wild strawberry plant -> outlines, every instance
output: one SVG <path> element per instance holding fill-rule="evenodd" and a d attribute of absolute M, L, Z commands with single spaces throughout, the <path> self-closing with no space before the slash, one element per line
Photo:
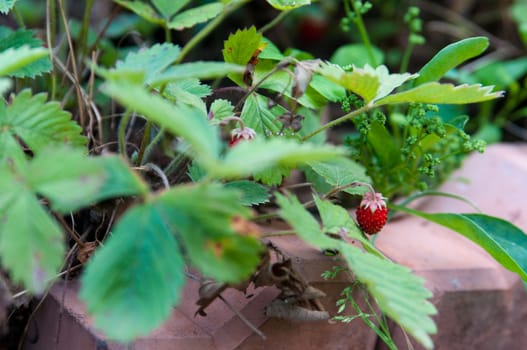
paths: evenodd
<path fill-rule="evenodd" d="M 364 45 L 342 48 L 335 64 L 303 53 L 281 51 L 253 25 L 225 35 L 221 61 L 185 60 L 229 15 L 249 1 L 220 1 L 189 8 L 190 1 L 114 1 L 163 31 L 166 41 L 128 50 L 112 63 L 103 65 L 96 53 L 107 33 L 104 29 L 91 39 L 88 16 L 77 33 L 65 32 L 68 44 L 54 42 L 55 33 L 48 33 L 47 48 L 26 29 L 0 31 L 0 88 L 4 98 L 0 105 L 0 255 L 3 268 L 9 272 L 11 278 L 38 296 L 45 291 L 74 254 L 97 246 L 82 272 L 80 296 L 97 325 L 109 338 L 128 342 L 159 327 L 179 301 L 188 266 L 194 267 L 202 276 L 227 284 L 247 280 L 259 265 L 266 248 L 253 222 L 271 216 L 286 220 L 302 240 L 316 248 L 337 250 L 358 282 L 365 286 L 380 309 L 428 349 L 433 346 L 430 336 L 437 330 L 430 316 L 436 313 L 422 279 L 406 268 L 392 262 L 376 249 L 368 235 L 382 229 L 388 206 L 445 225 L 481 245 L 503 265 L 527 280 L 525 256 L 527 243 L 524 233 L 506 221 L 481 214 L 429 214 L 390 204 L 392 199 L 438 185 L 460 161 L 459 155 L 482 147 L 462 130 L 467 119 L 444 120 L 432 104 L 468 104 L 496 99 L 502 94 L 479 84 L 457 86 L 439 81 L 447 72 L 486 49 L 486 38 L 470 38 L 447 46 L 416 73 L 391 73 L 382 60 L 383 52 L 370 44 L 361 19 L 368 5 L 346 1 L 347 23 L 355 22 L 361 29 Z M 282 185 L 292 170 L 300 170 L 313 186 L 312 201 L 304 204 Z M 344 206 L 333 202 L 334 197 L 342 193 L 365 198 L 356 223 Z M 330 144 L 326 132 L 350 120 L 356 126 L 343 145 Z M 172 43 L 175 32 L 199 24 L 203 25 L 183 46 Z M 281 12 L 308 5 L 311 1 L 266 1 Z M 341 104 L 343 111 L 324 122 L 320 115 L 331 104 Z M 65 28 L 69 28 L 62 2 L 48 1 L 48 9 L 59 10 Z M 50 95 L 64 102 L 48 101 L 39 84 L 50 84 Z M 0 1 L 0 12 L 8 13 L 16 1 Z M 71 92 L 56 84 L 59 76 L 71 82 Z M 264 215 L 254 214 L 263 202 L 274 210 Z M 349 237 L 362 243 L 363 250 L 346 243 Z M 346 51 L 351 51 L 363 58 L 346 61 Z M 87 229 L 87 235 L 80 235 L 75 223 Z M 100 227 L 106 227 L 107 234 L 99 238 Z M 415 29 L 412 44 L 419 43 Z M 50 16 L 47 23 L 54 24 L 56 17 Z M 317 217 L 307 209 L 314 205 Z M 94 1 L 87 1 L 87 14 Z M 81 50 L 74 51 L 73 40 Z M 79 67 L 91 73 L 80 74 Z M 67 66 L 63 52 L 69 55 Z"/>

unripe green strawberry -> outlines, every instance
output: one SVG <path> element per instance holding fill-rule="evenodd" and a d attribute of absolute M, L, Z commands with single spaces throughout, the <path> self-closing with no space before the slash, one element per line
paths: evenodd
<path fill-rule="evenodd" d="M 375 193 L 368 191 L 364 195 L 359 207 L 356 212 L 357 222 L 364 233 L 369 234 L 376 234 L 383 228 L 387 221 L 388 215 L 388 209 L 381 193 Z"/>

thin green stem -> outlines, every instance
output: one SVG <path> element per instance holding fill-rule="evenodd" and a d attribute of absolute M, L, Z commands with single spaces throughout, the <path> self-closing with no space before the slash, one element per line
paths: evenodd
<path fill-rule="evenodd" d="M 20 13 L 17 9 L 16 4 L 11 10 L 19 27 L 24 29 L 26 28 L 25 23 L 23 19 L 23 18 Z"/>
<path fill-rule="evenodd" d="M 127 159 L 126 147 L 126 143 L 125 138 L 126 128 L 131 118 L 131 112 L 128 108 L 124 113 L 119 123 L 118 130 L 118 137 L 119 151 L 123 157 Z"/>
<path fill-rule="evenodd" d="M 81 65 L 85 56 L 87 52 L 87 45 L 90 20 L 91 11 L 95 0 L 86 0 L 83 19 L 80 33 L 79 38 L 79 50 L 80 54 L 79 59 L 79 65 Z"/>
<path fill-rule="evenodd" d="M 56 13 L 55 0 L 47 0 L 46 5 L 46 42 L 48 47 L 50 62 L 52 62 L 52 69 L 50 79 L 50 99 L 55 100 L 57 81 L 56 68 L 55 70 L 54 58 L 53 45 L 55 40 L 56 22 Z"/>
<path fill-rule="evenodd" d="M 142 164 L 144 154 L 148 144 L 149 144 L 151 134 L 152 124 L 152 123 L 149 119 L 146 123 L 144 132 L 138 155 L 136 162 L 136 165 Z"/>
<path fill-rule="evenodd" d="M 277 16 L 271 21 L 265 25 L 260 28 L 259 31 L 260 33 L 264 33 L 275 26 L 283 20 L 291 11 L 292 10 L 284 10 L 286 11 L 281 11 L 278 16 Z"/>
<path fill-rule="evenodd" d="M 363 20 L 362 17 L 359 6 L 356 1 L 350 0 L 352 6 L 355 14 L 355 18 L 354 19 L 357 27 L 359 31 L 360 36 L 366 48 L 370 61 L 375 68 L 377 64 L 375 56 L 372 45 Z"/>
<path fill-rule="evenodd" d="M 181 63 L 187 54 L 205 38 L 209 34 L 221 24 L 224 19 L 234 11 L 243 5 L 243 4 L 249 0 L 242 0 L 244 1 L 235 2 L 225 6 L 224 11 L 211 21 L 186 44 L 182 49 L 175 63 Z"/>
<path fill-rule="evenodd" d="M 169 43 L 172 41 L 172 36 L 171 29 L 167 26 L 169 25 L 165 25 L 164 29 L 165 33 L 165 41 Z"/>
<path fill-rule="evenodd" d="M 148 145 L 145 150 L 143 158 L 143 163 L 148 160 L 151 153 L 153 149 L 158 143 L 160 141 L 164 134 L 165 130 L 164 128 L 161 128 L 159 131 Z"/>
<path fill-rule="evenodd" d="M 368 315 L 363 312 L 362 311 L 359 306 L 351 296 L 349 300 L 351 304 L 356 311 L 361 317 L 361 318 L 366 324 L 369 327 L 381 338 L 388 347 L 391 350 L 397 350 L 397 348 L 391 339 L 368 318 Z"/>
<path fill-rule="evenodd" d="M 356 116 L 366 112 L 373 107 L 369 105 L 364 105 L 364 106 L 334 120 L 328 123 L 313 131 L 307 135 L 301 138 L 301 142 L 305 141 L 326 130 L 342 123 L 346 121 L 350 120 Z"/>
<path fill-rule="evenodd" d="M 401 61 L 400 68 L 400 73 L 403 73 L 407 72 L 408 67 L 411 56 L 412 53 L 415 46 L 416 45 L 411 42 L 409 42 L 408 45 L 405 50 Z"/>

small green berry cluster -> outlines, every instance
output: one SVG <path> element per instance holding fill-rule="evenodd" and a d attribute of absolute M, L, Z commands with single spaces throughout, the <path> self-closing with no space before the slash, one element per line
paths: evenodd
<path fill-rule="evenodd" d="M 410 44 L 415 45 L 421 45 L 425 43 L 425 38 L 421 35 L 422 29 L 422 20 L 419 18 L 420 10 L 419 8 L 414 6 L 410 6 L 407 11 L 404 17 L 404 21 L 408 26 L 410 32 L 408 40 Z"/>

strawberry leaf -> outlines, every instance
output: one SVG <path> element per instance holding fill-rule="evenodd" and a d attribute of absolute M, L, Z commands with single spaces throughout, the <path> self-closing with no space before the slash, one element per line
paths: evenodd
<path fill-rule="evenodd" d="M 340 157 L 335 159 L 316 162 L 310 162 L 309 165 L 313 171 L 317 174 L 328 184 L 335 188 L 341 188 L 352 183 L 353 182 L 358 181 L 370 183 L 371 179 L 366 175 L 366 171 L 364 167 L 352 160 L 344 157 Z M 360 187 L 350 187 L 343 189 L 344 192 L 352 194 L 363 194 L 365 190 L 364 188 L 359 186 Z"/>
<path fill-rule="evenodd" d="M 0 39 L 0 52 L 10 49 L 20 48 L 24 46 L 28 46 L 31 48 L 42 48 L 42 41 L 34 37 L 34 32 L 30 30 L 26 30 L 20 29 L 16 31 L 12 31 L 8 29 L 1 30 Z M 49 72 L 52 67 L 48 55 L 43 57 L 19 68 L 8 74 L 18 78 L 28 77 L 32 78 L 45 72 Z"/>
<path fill-rule="evenodd" d="M 281 10 L 281 11 L 294 9 L 300 7 L 311 4 L 311 0 L 266 0 L 270 5 L 276 9 Z"/>
<path fill-rule="evenodd" d="M 130 1 L 124 0 L 113 0 L 118 4 L 123 7 L 127 8 L 127 9 L 132 11 L 149 22 L 160 25 L 163 25 L 165 22 L 156 12 L 154 8 L 153 8 L 148 4 L 144 2 L 137 0 Z"/>
<path fill-rule="evenodd" d="M 256 51 L 260 48 L 262 40 L 262 34 L 257 32 L 255 27 L 253 26 L 247 29 L 237 30 L 234 34 L 230 34 L 228 38 L 224 43 L 224 48 L 222 52 L 223 53 L 224 61 L 228 63 L 233 63 L 242 65 L 246 65 Z"/>
<path fill-rule="evenodd" d="M 126 342 L 138 336 L 145 335 L 159 326 L 170 314 L 172 309 L 179 301 L 182 287 L 185 281 L 185 265 L 177 242 L 164 221 L 155 203 L 146 203 L 128 210 L 116 225 L 110 238 L 106 240 L 104 246 L 98 249 L 92 259 L 88 264 L 82 278 L 80 297 L 86 304 L 88 312 L 93 316 L 96 327 L 104 331 L 109 338 Z"/>
<path fill-rule="evenodd" d="M 269 202 L 270 193 L 268 188 L 257 183 L 252 181 L 246 180 L 240 180 L 227 183 L 224 186 L 229 189 L 234 189 L 241 192 L 241 197 L 240 201 L 242 205 L 250 206 Z"/>
<path fill-rule="evenodd" d="M 0 76 L 11 75 L 17 74 L 25 67 L 31 64 L 40 60 L 44 59 L 49 53 L 46 49 L 42 48 L 31 48 L 27 45 L 16 48 L 10 48 L 0 53 Z"/>
<path fill-rule="evenodd" d="M 9 13 L 9 12 L 14 6 L 17 1 L 18 0 L 0 0 L 0 13 L 4 14 L 4 15 Z"/>

